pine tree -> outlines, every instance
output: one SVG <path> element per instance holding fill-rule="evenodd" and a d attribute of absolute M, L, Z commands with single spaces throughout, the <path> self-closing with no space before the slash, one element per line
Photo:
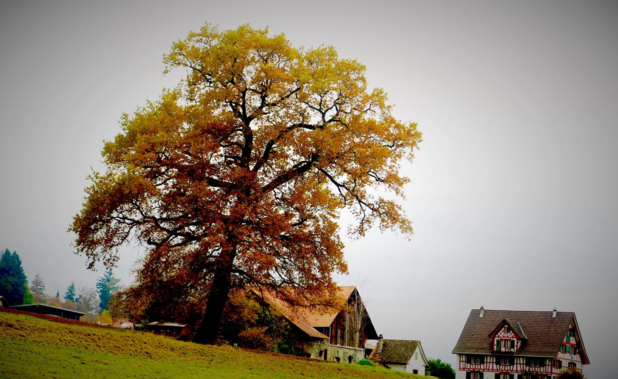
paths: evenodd
<path fill-rule="evenodd" d="M 76 293 L 75 286 L 74 282 L 71 282 L 71 283 L 67 289 L 67 290 L 64 296 L 64 299 L 71 302 L 75 303 L 77 302 L 76 297 Z"/>
<path fill-rule="evenodd" d="M 28 281 L 23 269 L 21 260 L 16 252 L 11 253 L 7 248 L 0 259 L 0 294 L 12 305 L 29 304 L 33 303 L 33 298 L 28 286 Z"/>
<path fill-rule="evenodd" d="M 100 303 L 100 310 L 108 310 L 108 303 L 111 298 L 120 288 L 118 284 L 120 279 L 114 277 L 112 271 L 113 270 L 107 270 L 104 275 L 104 276 L 99 278 L 96 285 L 97 291 L 99 295 Z"/>

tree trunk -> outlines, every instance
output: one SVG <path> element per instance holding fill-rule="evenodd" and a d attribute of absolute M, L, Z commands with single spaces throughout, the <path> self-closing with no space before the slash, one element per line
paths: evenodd
<path fill-rule="evenodd" d="M 223 250 L 217 261 L 213 283 L 209 295 L 205 314 L 200 327 L 195 337 L 195 342 L 206 344 L 214 344 L 216 343 L 224 309 L 227 302 L 230 289 L 233 263 L 236 253 L 235 247 L 231 247 Z"/>

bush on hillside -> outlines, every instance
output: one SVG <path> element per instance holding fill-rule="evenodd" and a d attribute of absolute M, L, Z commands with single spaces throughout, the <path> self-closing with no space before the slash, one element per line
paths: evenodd
<path fill-rule="evenodd" d="M 357 364 L 367 366 L 369 366 L 373 367 L 374 366 L 373 362 L 368 359 L 363 359 L 358 362 L 357 363 Z"/>

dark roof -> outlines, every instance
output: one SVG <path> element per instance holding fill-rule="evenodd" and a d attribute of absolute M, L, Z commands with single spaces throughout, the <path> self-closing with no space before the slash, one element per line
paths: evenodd
<path fill-rule="evenodd" d="M 386 364 L 390 363 L 397 364 L 407 364 L 411 359 L 418 346 L 420 346 L 420 341 L 416 340 L 397 340 L 381 339 L 378 343 L 370 356 L 370 359 Z"/>
<path fill-rule="evenodd" d="M 574 312 L 556 312 L 556 318 L 552 317 L 552 311 L 522 311 L 500 310 L 484 310 L 484 317 L 480 317 L 480 309 L 472 309 L 452 354 L 492 354 L 492 340 L 489 336 L 494 332 L 497 326 L 504 321 L 508 322 L 517 334 L 522 333 L 528 338 L 516 355 L 524 356 L 554 357 L 558 352 L 571 324 L 575 326 L 577 338 L 580 344 L 580 350 L 583 362 L 588 365 L 589 361 L 581 336 Z"/>
<path fill-rule="evenodd" d="M 67 313 L 71 313 L 83 316 L 85 313 L 80 311 L 57 307 L 45 304 L 40 304 L 27 304 L 11 306 L 11 308 L 16 309 L 29 311 L 34 312 L 37 310 L 59 310 Z"/>

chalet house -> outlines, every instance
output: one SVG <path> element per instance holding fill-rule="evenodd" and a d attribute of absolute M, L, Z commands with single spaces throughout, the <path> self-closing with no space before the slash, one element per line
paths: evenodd
<path fill-rule="evenodd" d="M 339 288 L 338 296 L 348 305 L 346 309 L 329 308 L 320 310 L 307 308 L 294 307 L 270 294 L 266 293 L 261 294 L 266 302 L 286 318 L 295 329 L 303 342 L 302 347 L 311 358 L 340 362 L 357 362 L 365 357 L 364 345 L 367 339 L 377 339 L 378 336 L 367 311 L 355 286 L 344 286 Z"/>
<path fill-rule="evenodd" d="M 583 370 L 583 365 L 590 363 L 585 349 L 576 317 L 573 312 L 539 311 L 486 310 L 482 307 L 471 311 L 460 337 L 452 353 L 457 355 L 458 367 L 456 379 L 525 379 L 529 378 L 554 379 L 563 369 L 572 368 Z"/>
<path fill-rule="evenodd" d="M 416 340 L 400 340 L 380 339 L 378 343 L 369 358 L 374 361 L 383 366 L 395 370 L 416 374 L 425 375 L 425 370 L 428 363 L 420 341 Z"/>

